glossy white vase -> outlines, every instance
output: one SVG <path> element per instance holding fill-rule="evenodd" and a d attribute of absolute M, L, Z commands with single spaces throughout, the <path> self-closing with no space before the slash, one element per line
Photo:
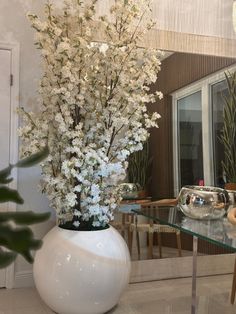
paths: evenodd
<path fill-rule="evenodd" d="M 122 293 L 129 281 L 130 269 L 130 255 L 126 243 L 119 233 L 112 227 L 99 231 L 76 231 L 66 230 L 55 226 L 44 238 L 42 248 L 36 253 L 34 265 L 34 277 L 36 287 L 41 297 L 50 308 L 57 313 L 64 314 L 101 314 L 107 312 L 117 304 Z"/>

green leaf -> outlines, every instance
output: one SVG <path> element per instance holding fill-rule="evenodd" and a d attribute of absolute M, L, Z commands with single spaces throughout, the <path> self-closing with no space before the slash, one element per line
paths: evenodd
<path fill-rule="evenodd" d="M 17 255 L 16 253 L 12 252 L 6 252 L 1 249 L 0 250 L 0 268 L 4 268 L 8 266 L 16 259 Z"/>
<path fill-rule="evenodd" d="M 0 186 L 0 203 L 8 202 L 10 201 L 19 204 L 23 204 L 24 202 L 24 201 L 16 190 L 10 189 L 9 188 L 4 186 Z"/>
<path fill-rule="evenodd" d="M 30 225 L 43 222 L 44 221 L 49 220 L 47 219 L 51 216 L 50 212 L 37 214 L 32 211 L 28 211 L 26 212 L 1 212 L 0 215 L 0 223 L 3 222 L 7 222 L 11 220 L 20 225 Z"/>
<path fill-rule="evenodd" d="M 26 227 L 22 228 L 14 228 L 11 226 L 7 224 L 0 224 L 0 245 L 5 247 L 9 250 L 20 254 L 30 263 L 34 262 L 33 261 L 33 258 L 31 254 L 31 250 L 35 250 L 40 248 L 42 244 L 41 240 L 34 239 L 33 234 L 33 233 L 30 228 Z"/>
<path fill-rule="evenodd" d="M 6 184 L 10 183 L 13 179 L 11 178 L 7 178 L 10 176 L 11 172 L 11 171 L 13 167 L 14 166 L 10 165 L 8 167 L 0 171 L 0 184 Z"/>
<path fill-rule="evenodd" d="M 17 167 L 23 168 L 28 167 L 30 167 L 35 165 L 39 163 L 45 159 L 48 155 L 49 154 L 49 150 L 48 147 L 45 147 L 44 149 L 34 154 L 19 161 L 14 165 Z"/>

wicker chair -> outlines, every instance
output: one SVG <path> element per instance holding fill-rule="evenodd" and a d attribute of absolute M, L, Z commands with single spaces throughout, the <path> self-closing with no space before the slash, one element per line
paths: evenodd
<path fill-rule="evenodd" d="M 138 257 L 140 260 L 140 245 L 139 234 L 140 232 L 144 232 L 148 234 L 148 258 L 152 259 L 153 257 L 153 237 L 154 233 L 157 233 L 158 240 L 159 254 L 160 258 L 162 258 L 162 251 L 161 234 L 164 233 L 175 233 L 176 235 L 177 242 L 178 254 L 180 257 L 182 256 L 181 245 L 180 231 L 167 225 L 163 225 L 155 223 L 150 218 L 148 223 L 131 223 L 130 227 L 132 233 L 133 231 L 136 233 L 136 237 L 138 253 Z M 162 199 L 162 200 L 146 203 L 142 205 L 142 209 L 145 210 L 149 211 L 149 212 L 158 210 L 159 207 L 172 206 L 176 206 L 177 204 L 177 199 Z"/>
<path fill-rule="evenodd" d="M 119 210 L 118 211 L 121 215 L 121 221 L 117 222 L 116 221 L 109 223 L 120 232 L 124 239 L 128 238 L 127 239 L 127 243 L 131 255 L 132 253 L 133 232 L 133 230 L 131 227 L 132 224 L 134 224 L 134 214 L 131 209 L 136 209 L 141 207 L 142 204 L 145 204 L 150 202 L 149 198 L 145 199 L 137 200 L 125 200 L 121 202 L 121 205 Z M 124 207 L 123 208 L 123 209 L 120 208 Z"/>

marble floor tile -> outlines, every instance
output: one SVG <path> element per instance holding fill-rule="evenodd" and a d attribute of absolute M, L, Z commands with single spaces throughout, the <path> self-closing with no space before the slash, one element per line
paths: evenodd
<path fill-rule="evenodd" d="M 118 305 L 108 313 L 111 314 L 191 314 L 191 278 L 183 278 L 179 279 L 167 280 L 130 284 L 123 295 Z M 198 278 L 197 285 L 197 299 L 198 309 L 197 314 L 236 314 L 236 305 L 230 305 L 230 295 L 232 279 L 232 275 L 222 275 L 220 276 L 214 276 Z M 37 292 L 34 288 L 14 289 L 12 290 L 0 289 L 0 314 L 54 314 L 40 298 Z"/>

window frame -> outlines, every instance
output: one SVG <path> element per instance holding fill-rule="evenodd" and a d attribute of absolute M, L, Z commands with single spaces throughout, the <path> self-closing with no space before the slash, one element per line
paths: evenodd
<path fill-rule="evenodd" d="M 200 91 L 201 93 L 202 115 L 202 134 L 203 156 L 203 163 L 204 183 L 206 186 L 210 186 L 214 185 L 214 166 L 213 145 L 212 110 L 212 102 L 211 87 L 215 84 L 224 80 L 225 78 L 225 72 L 230 71 L 236 71 L 236 64 L 230 66 L 215 72 L 178 90 L 172 93 L 171 92 L 172 100 L 172 118 L 173 132 L 172 136 L 173 140 L 172 147 L 173 145 L 173 168 L 174 190 L 174 195 L 177 196 L 180 190 L 180 173 L 179 156 L 178 133 L 178 101 L 183 98 Z"/>

